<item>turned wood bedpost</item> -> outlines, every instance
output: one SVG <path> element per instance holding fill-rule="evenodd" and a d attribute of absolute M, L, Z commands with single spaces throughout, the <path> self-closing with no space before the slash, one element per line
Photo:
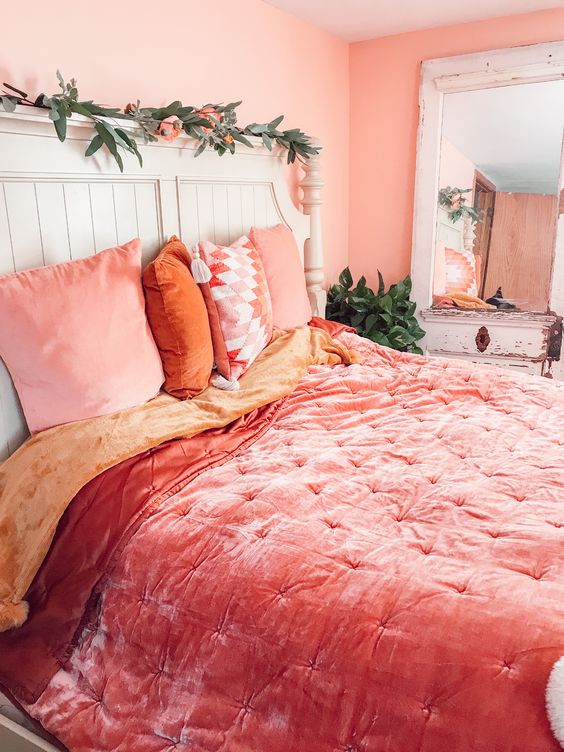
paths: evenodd
<path fill-rule="evenodd" d="M 304 164 L 305 175 L 300 184 L 303 191 L 302 205 L 304 213 L 310 216 L 310 237 L 305 241 L 304 250 L 304 264 L 307 290 L 314 316 L 325 317 L 326 293 L 323 287 L 324 279 L 324 260 L 321 212 L 322 202 L 322 189 L 324 185 L 320 172 L 320 156 L 313 155 Z"/>

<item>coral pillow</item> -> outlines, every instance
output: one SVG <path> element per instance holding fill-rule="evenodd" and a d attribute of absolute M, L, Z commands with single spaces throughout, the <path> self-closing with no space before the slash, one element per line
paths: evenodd
<path fill-rule="evenodd" d="M 109 249 L 89 258 L 11 274 L 0 277 L 0 353 L 14 381 L 30 431 L 35 432 L 57 425 L 110 413 L 143 403 L 156 395 L 163 381 L 161 361 L 147 321 L 141 281 L 141 243 L 136 239 L 124 245 Z"/>
<path fill-rule="evenodd" d="M 213 349 L 206 307 L 200 290 L 193 279 L 189 269 L 190 259 L 185 245 L 173 236 L 157 257 L 143 272 L 143 284 L 145 291 L 147 316 L 161 356 L 165 374 L 165 390 L 177 398 L 186 399 L 199 393 L 208 386 L 213 364 Z"/>
<path fill-rule="evenodd" d="M 250 238 L 259 253 L 263 263 L 272 303 L 273 319 L 273 326 L 282 329 L 289 329 L 305 325 L 312 319 L 312 311 L 307 292 L 304 271 L 295 237 L 287 226 L 280 224 L 272 228 L 251 228 Z"/>
<path fill-rule="evenodd" d="M 219 246 L 209 242 L 200 242 L 199 253 L 211 272 L 211 280 L 201 285 L 209 316 L 216 368 L 221 378 L 214 378 L 211 382 L 222 389 L 238 389 L 237 381 L 269 342 L 272 334 L 272 307 L 264 270 L 259 254 L 247 237 L 242 237 L 230 247 Z"/>
<path fill-rule="evenodd" d="M 478 294 L 477 286 L 476 265 L 475 257 L 473 252 L 465 249 L 459 250 L 446 247 L 444 251 L 445 257 L 445 293 L 464 292 L 474 296 Z"/>

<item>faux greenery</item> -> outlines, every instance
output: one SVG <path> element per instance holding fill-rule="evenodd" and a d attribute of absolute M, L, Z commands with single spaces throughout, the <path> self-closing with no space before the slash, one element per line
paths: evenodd
<path fill-rule="evenodd" d="M 366 280 L 363 275 L 355 286 L 348 266 L 340 274 L 339 283 L 331 286 L 328 292 L 326 318 L 351 326 L 361 335 L 379 344 L 401 351 L 422 354 L 422 349 L 415 344 L 425 335 L 415 317 L 416 303 L 410 300 L 412 285 L 409 275 L 386 291 L 381 273 L 378 271 L 379 286 L 377 293 L 366 285 Z"/>
<path fill-rule="evenodd" d="M 472 192 L 473 188 L 465 189 L 461 189 L 457 187 L 446 186 L 448 187 L 439 190 L 438 198 L 440 206 L 446 209 L 449 214 L 449 219 L 453 224 L 464 217 L 468 217 L 473 224 L 480 221 L 480 215 L 473 207 L 468 205 L 468 200 L 464 195 Z"/>
<path fill-rule="evenodd" d="M 319 153 L 320 147 L 312 146 L 310 138 L 298 128 L 283 130 L 278 129 L 285 116 L 280 116 L 266 123 L 253 123 L 242 128 L 238 127 L 236 110 L 241 101 L 224 104 L 209 104 L 202 107 L 186 106 L 180 101 L 175 101 L 162 108 L 141 107 L 140 102 L 129 104 L 123 109 L 99 105 L 91 100 L 80 100 L 76 80 L 72 78 L 68 84 L 57 70 L 60 91 L 50 96 L 41 94 L 32 102 L 26 93 L 4 82 L 4 91 L 0 93 L 0 108 L 12 113 L 18 104 L 47 108 L 60 142 L 65 140 L 67 131 L 67 121 L 75 113 L 93 121 L 95 133 L 86 151 L 86 156 L 91 156 L 101 149 L 107 149 L 123 172 L 122 154 L 134 154 L 142 167 L 142 157 L 138 148 L 137 139 L 141 133 L 144 143 L 158 140 L 159 135 L 169 134 L 172 129 L 176 135 L 182 131 L 188 136 L 199 142 L 194 155 L 199 156 L 207 147 L 213 149 L 221 156 L 226 153 L 235 153 L 236 142 L 252 148 L 253 144 L 248 140 L 248 136 L 258 136 L 270 151 L 275 142 L 287 150 L 287 161 L 306 160 Z M 163 131 L 163 120 L 171 123 Z"/>

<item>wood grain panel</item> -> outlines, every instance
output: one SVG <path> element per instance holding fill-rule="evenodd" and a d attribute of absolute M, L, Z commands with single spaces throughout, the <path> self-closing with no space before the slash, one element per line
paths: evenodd
<path fill-rule="evenodd" d="M 246 232 L 248 232 L 248 228 L 244 228 L 243 222 L 242 201 L 241 184 L 227 185 L 227 205 L 228 217 L 229 233 L 232 240 L 242 236 Z"/>
<path fill-rule="evenodd" d="M 95 251 L 98 252 L 117 245 L 116 214 L 114 200 L 113 187 L 111 183 L 100 182 L 89 184 L 92 223 L 94 232 Z"/>
<path fill-rule="evenodd" d="M 35 185 L 38 215 L 40 222 L 45 264 L 51 264 L 62 263 L 70 260 L 70 249 L 67 228 L 64 191 L 62 183 L 50 182 L 37 182 Z"/>
<path fill-rule="evenodd" d="M 255 185 L 253 188 L 254 210 L 255 216 L 255 224 L 259 227 L 264 227 L 268 226 L 268 204 L 270 196 L 268 194 L 268 187 L 265 185 Z"/>
<path fill-rule="evenodd" d="M 227 186 L 226 184 L 217 183 L 212 185 L 213 216 L 214 218 L 214 236 L 216 244 L 227 245 L 234 239 L 230 234 L 229 222 Z"/>
<path fill-rule="evenodd" d="M 250 185 L 241 185 L 241 209 L 243 228 L 243 233 L 248 233 L 250 227 L 256 224 L 256 220 L 254 194 L 254 186 Z"/>
<path fill-rule="evenodd" d="M 179 189 L 181 227 L 180 234 L 183 241 L 189 248 L 193 244 L 198 242 L 201 236 L 200 227 L 197 187 L 194 183 L 182 182 Z"/>
<path fill-rule="evenodd" d="M 12 182 L 8 181 L 4 185 L 6 204 L 10 227 L 10 233 L 15 263 L 15 270 L 20 271 L 44 265 L 43 247 L 37 205 L 37 198 L 34 182 Z"/>
<path fill-rule="evenodd" d="M 71 258 L 74 259 L 87 257 L 93 254 L 95 250 L 95 245 L 89 186 L 86 182 L 70 182 L 64 184 L 64 194 L 67 228 Z"/>
<path fill-rule="evenodd" d="M 479 278 L 477 279 L 478 285 L 479 296 L 483 297 L 485 277 L 487 273 L 489 252 L 490 252 L 491 229 L 493 217 L 495 209 L 495 192 L 488 192 L 480 191 L 477 195 L 477 207 L 481 214 L 481 221 L 474 225 L 475 230 L 474 253 L 481 261 Z"/>
<path fill-rule="evenodd" d="M 7 210 L 5 190 L 5 184 L 0 185 L 0 274 L 7 274 L 15 271 L 15 260 L 14 256 L 8 215 Z"/>
<path fill-rule="evenodd" d="M 116 184 L 112 185 L 117 234 L 117 242 L 120 244 L 126 243 L 132 239 L 139 236 L 139 230 L 136 212 L 135 189 L 134 184 L 130 183 Z"/>
<path fill-rule="evenodd" d="M 199 240 L 206 240 L 219 244 L 228 244 L 249 233 L 252 225 L 271 226 L 284 221 L 270 183 L 206 182 L 189 181 L 180 179 L 179 184 L 179 210 L 181 221 L 182 240 L 189 245 Z"/>
<path fill-rule="evenodd" d="M 557 196 L 497 192 L 496 196 L 487 269 L 484 280 L 484 298 L 490 297 L 500 285 L 505 298 L 516 300 L 521 308 L 529 310 L 546 311 L 548 305 L 556 228 L 557 206 Z"/>
<path fill-rule="evenodd" d="M 143 263 L 146 263 L 154 257 L 162 245 L 162 231 L 159 212 L 157 184 L 149 182 L 140 182 L 134 184 L 138 227 L 143 249 Z"/>
<path fill-rule="evenodd" d="M 216 243 L 216 235 L 215 231 L 216 225 L 216 219 L 214 213 L 213 188 L 211 184 L 202 183 L 196 185 L 196 191 L 198 212 L 200 233 L 200 240 Z"/>

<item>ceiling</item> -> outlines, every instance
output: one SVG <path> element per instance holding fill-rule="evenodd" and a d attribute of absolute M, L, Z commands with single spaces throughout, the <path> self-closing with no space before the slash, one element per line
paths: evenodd
<path fill-rule="evenodd" d="M 564 6 L 564 0 L 479 0 L 463 3 L 450 0 L 264 0 L 264 1 L 348 41 L 356 41 L 422 29 L 480 20 Z"/>
<path fill-rule="evenodd" d="M 552 81 L 446 94 L 444 99 L 443 134 L 452 144 L 495 184 L 498 191 L 552 194 L 558 193 L 564 122 L 564 80 Z"/>

